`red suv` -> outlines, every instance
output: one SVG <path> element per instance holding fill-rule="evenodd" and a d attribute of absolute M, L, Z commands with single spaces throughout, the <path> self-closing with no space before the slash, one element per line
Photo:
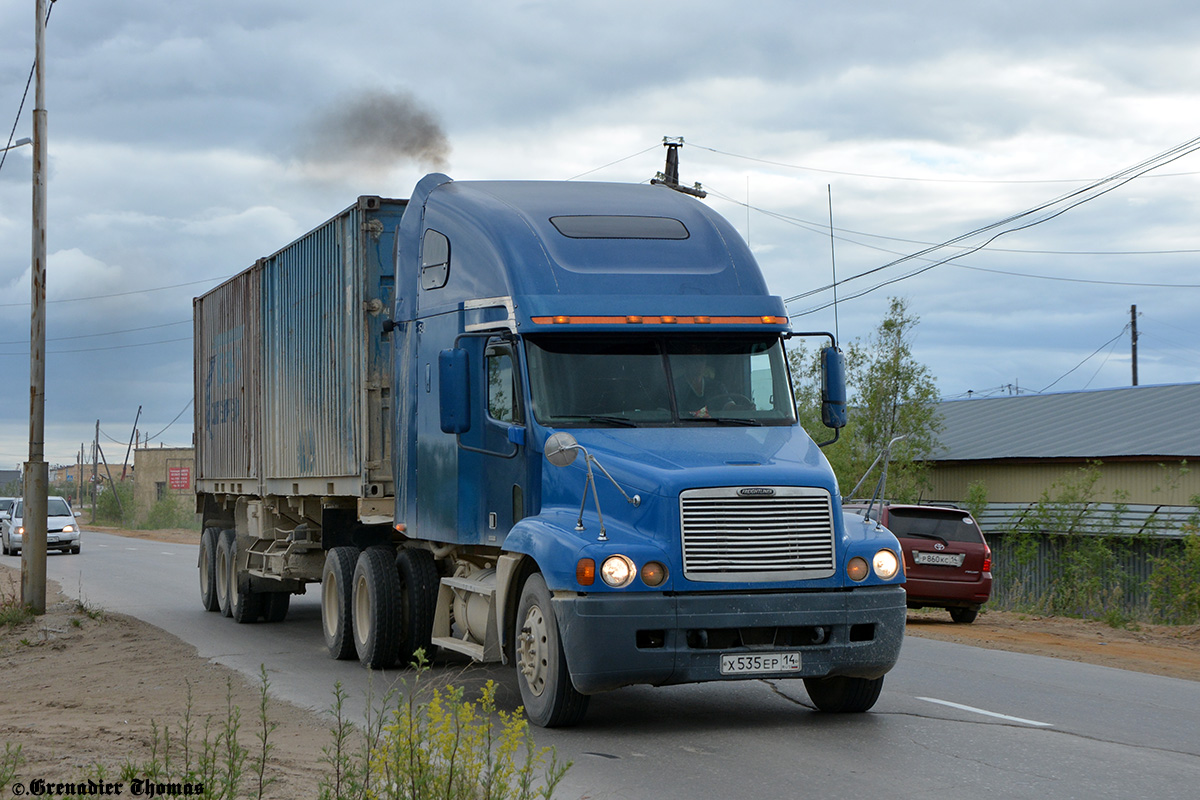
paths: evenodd
<path fill-rule="evenodd" d="M 977 524 L 968 512 L 957 508 L 940 506 L 885 504 L 871 507 L 870 517 L 882 524 L 898 538 L 904 554 L 908 608 L 938 607 L 948 609 L 954 622 L 969 623 L 974 621 L 981 606 L 989 599 L 992 585 L 991 552 Z M 867 504 L 851 503 L 844 510 L 861 515 L 867 512 Z"/>

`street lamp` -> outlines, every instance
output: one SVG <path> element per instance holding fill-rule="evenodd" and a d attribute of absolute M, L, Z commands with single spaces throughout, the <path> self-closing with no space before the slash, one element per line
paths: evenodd
<path fill-rule="evenodd" d="M 32 144 L 32 139 L 25 137 L 20 139 L 19 139 L 14 143 L 12 145 L 0 148 L 0 152 L 6 152 L 17 148 L 23 146 Z"/>

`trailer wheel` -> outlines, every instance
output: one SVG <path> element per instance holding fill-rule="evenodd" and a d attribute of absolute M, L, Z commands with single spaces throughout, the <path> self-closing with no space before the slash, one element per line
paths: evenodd
<path fill-rule="evenodd" d="M 359 552 L 354 546 L 338 546 L 330 549 L 327 553 L 322 576 L 321 613 L 325 643 L 331 657 L 340 660 L 348 659 L 355 655 L 351 617 L 353 576 Z"/>
<path fill-rule="evenodd" d="M 573 726 L 581 721 L 587 710 L 590 698 L 575 689 L 570 678 L 549 591 L 541 574 L 535 573 L 528 578 L 523 586 L 517 612 L 515 636 L 518 684 L 527 716 L 535 724 L 545 728 Z"/>
<path fill-rule="evenodd" d="M 406 549 L 399 550 L 396 559 L 396 566 L 399 580 L 401 620 L 397 658 L 403 666 L 412 663 L 418 650 L 423 650 L 426 660 L 432 660 L 434 654 L 431 639 L 439 585 L 439 578 L 432 554 L 426 549 Z"/>
<path fill-rule="evenodd" d="M 395 665 L 400 631 L 400 587 L 394 551 L 385 545 L 365 548 L 359 556 L 354 572 L 352 606 L 354 643 L 360 662 L 370 669 L 386 669 Z"/>
<path fill-rule="evenodd" d="M 199 570 L 200 589 L 202 605 L 207 612 L 220 611 L 220 605 L 217 593 L 216 570 L 216 556 L 219 532 L 217 528 L 210 527 L 205 529 L 200 539 Z"/>
<path fill-rule="evenodd" d="M 215 587 L 219 610 L 222 616 L 229 617 L 232 612 L 232 604 L 229 590 L 232 584 L 230 575 L 233 570 L 233 555 L 235 543 L 235 530 L 227 529 L 220 532 L 215 557 Z"/>
<path fill-rule="evenodd" d="M 230 568 L 230 587 L 229 591 L 231 611 L 230 615 L 237 623 L 241 624 L 257 622 L 264 612 L 264 595 L 253 590 L 247 581 L 246 588 L 239 587 L 238 573 L 236 563 L 236 541 L 231 549 Z"/>
<path fill-rule="evenodd" d="M 833 676 L 821 678 L 804 678 L 805 688 L 818 711 L 833 713 L 860 713 L 869 710 L 876 702 L 883 686 L 884 678 L 871 679 L 841 676 Z"/>
<path fill-rule="evenodd" d="M 266 622 L 271 623 L 275 623 L 282 622 L 286 617 L 290 607 L 290 601 L 291 593 L 287 592 L 271 592 L 263 595 L 264 604 L 264 617 Z"/>

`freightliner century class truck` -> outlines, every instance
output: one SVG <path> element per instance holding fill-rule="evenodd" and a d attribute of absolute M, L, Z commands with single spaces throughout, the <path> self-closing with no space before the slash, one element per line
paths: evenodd
<path fill-rule="evenodd" d="M 204 518 L 198 565 L 203 606 L 245 623 L 283 621 L 292 596 L 319 582 L 324 637 L 331 656 L 385 669 L 441 649 L 514 665 L 526 714 L 539 726 L 579 723 L 593 694 L 630 685 L 801 677 L 816 708 L 827 711 L 865 711 L 873 705 L 902 645 L 906 606 L 898 543 L 887 531 L 843 515 L 836 479 L 820 449 L 798 423 L 783 343 L 792 335 L 783 302 L 770 294 L 747 246 L 727 221 L 697 200 L 663 186 L 564 182 L 461 182 L 433 173 L 420 181 L 409 201 L 369 197 L 194 301 L 197 510 Z M 845 423 L 840 353 L 830 345 L 823 414 L 833 428 Z"/>

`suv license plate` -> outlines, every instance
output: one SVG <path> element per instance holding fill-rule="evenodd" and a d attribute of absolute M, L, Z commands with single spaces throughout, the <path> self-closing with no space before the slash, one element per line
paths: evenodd
<path fill-rule="evenodd" d="M 801 667 L 801 657 L 799 652 L 772 652 L 753 654 L 721 654 L 720 672 L 724 675 L 734 675 L 799 671 Z"/>
<path fill-rule="evenodd" d="M 914 563 L 925 565 L 935 565 L 955 567 L 961 567 L 964 561 L 965 554 L 933 553 L 917 551 L 913 553 Z"/>

